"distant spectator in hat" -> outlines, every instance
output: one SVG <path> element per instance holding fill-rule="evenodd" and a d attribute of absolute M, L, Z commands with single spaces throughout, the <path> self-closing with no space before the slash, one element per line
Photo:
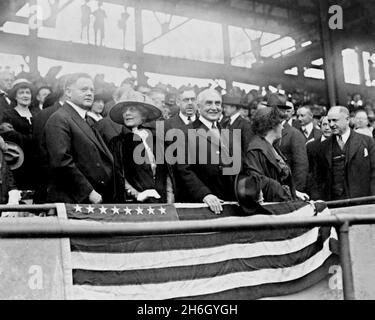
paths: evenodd
<path fill-rule="evenodd" d="M 369 121 L 368 116 L 365 110 L 359 110 L 355 113 L 354 122 L 354 131 L 361 134 L 368 136 L 373 137 L 373 128 L 369 126 Z"/>
<path fill-rule="evenodd" d="M 300 131 L 302 132 L 307 142 L 316 140 L 320 140 L 320 139 L 322 135 L 321 131 L 315 125 L 314 121 L 314 117 L 311 106 L 308 105 L 300 107 L 297 111 L 297 116 L 298 120 L 300 123 L 301 127 Z"/>
<path fill-rule="evenodd" d="M 33 165 L 34 157 L 34 151 L 32 139 L 32 123 L 35 113 L 31 108 L 33 87 L 29 81 L 25 79 L 19 79 L 14 82 L 9 95 L 15 102 L 15 107 L 12 109 L 5 112 L 3 121 L 11 124 L 14 130 L 9 131 L 2 134 L 3 138 L 7 141 L 10 141 L 15 143 L 21 147 L 25 155 L 25 160 L 22 166 L 13 172 L 17 186 L 22 190 L 33 190 L 35 185 Z"/>
<path fill-rule="evenodd" d="M 165 141 L 159 141 L 155 134 L 154 128 L 144 127 L 145 124 L 159 119 L 163 112 L 155 105 L 151 99 L 138 92 L 133 91 L 129 91 L 127 97 L 123 97 L 122 101 L 116 104 L 110 111 L 110 118 L 115 122 L 123 125 L 123 130 L 119 136 L 113 138 L 110 142 L 110 148 L 114 156 L 115 180 L 115 189 L 114 200 L 119 203 L 130 202 L 140 203 L 147 202 L 153 202 L 170 203 L 174 202 L 174 189 L 173 173 L 171 168 L 167 163 L 160 164 L 156 162 L 156 148 L 161 147 Z"/>
<path fill-rule="evenodd" d="M 89 117 L 85 120 L 90 124 L 92 125 L 99 121 L 103 119 L 103 113 L 105 105 L 107 101 L 107 99 L 104 94 L 95 94 L 94 99 L 94 101 L 90 111 L 87 112 L 87 117 Z"/>
<path fill-rule="evenodd" d="M 305 192 L 307 175 L 308 173 L 308 161 L 306 147 L 306 140 L 301 132 L 289 125 L 289 123 L 285 120 L 289 117 L 285 116 L 287 111 L 291 109 L 291 105 L 286 105 L 287 97 L 284 95 L 276 93 L 271 95 L 268 100 L 268 105 L 271 107 L 278 107 L 279 110 L 284 118 L 282 134 L 282 138 L 276 143 L 279 143 L 279 148 L 286 158 L 288 166 L 291 168 L 293 178 L 295 183 L 296 189 L 302 192 Z"/>
<path fill-rule="evenodd" d="M 231 134 L 229 137 L 229 148 L 232 156 L 233 154 L 233 133 L 235 129 L 240 130 L 241 134 L 241 151 L 242 153 L 246 152 L 248 146 L 250 141 L 253 136 L 250 123 L 241 117 L 242 100 L 240 96 L 232 96 L 227 94 L 222 97 L 223 101 L 223 108 L 225 117 L 220 124 L 223 129 L 228 129 Z"/>
<path fill-rule="evenodd" d="M 293 180 L 291 171 L 285 158 L 275 142 L 281 139 L 284 119 L 277 107 L 267 107 L 258 110 L 255 114 L 252 123 L 252 129 L 254 133 L 254 137 L 249 144 L 244 161 L 243 168 L 243 172 L 249 181 L 247 184 L 247 194 L 250 199 L 256 203 L 269 202 L 279 202 L 299 199 L 309 199 L 306 194 L 296 191 Z"/>
<path fill-rule="evenodd" d="M 250 105 L 243 105 L 242 107 L 241 105 L 240 113 L 241 117 L 245 120 L 250 122 L 251 116 L 251 109 Z"/>
<path fill-rule="evenodd" d="M 42 86 L 37 90 L 35 98 L 36 100 L 36 104 L 35 108 L 39 111 L 39 110 L 43 110 L 43 108 L 46 97 L 52 93 L 52 91 L 51 87 L 47 86 Z"/>
<path fill-rule="evenodd" d="M 158 89 L 153 89 L 155 90 L 151 90 L 147 95 L 153 102 L 155 106 L 161 110 L 162 110 L 162 116 L 165 120 L 170 118 L 171 117 L 170 110 L 168 106 L 166 106 L 165 101 L 166 97 L 165 93 Z"/>

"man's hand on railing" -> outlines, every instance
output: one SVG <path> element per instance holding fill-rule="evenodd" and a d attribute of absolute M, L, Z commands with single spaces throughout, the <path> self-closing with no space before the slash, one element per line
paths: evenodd
<path fill-rule="evenodd" d="M 222 210 L 223 212 L 222 204 L 225 202 L 214 195 L 210 194 L 203 199 L 203 202 L 205 202 L 215 214 L 221 214 Z"/>

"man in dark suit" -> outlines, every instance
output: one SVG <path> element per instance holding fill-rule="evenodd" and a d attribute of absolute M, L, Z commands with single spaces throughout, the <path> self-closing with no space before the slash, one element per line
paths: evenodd
<path fill-rule="evenodd" d="M 375 143 L 371 137 L 359 134 L 350 129 L 349 124 L 349 110 L 345 107 L 337 106 L 330 109 L 328 115 L 328 119 L 332 132 L 332 136 L 322 143 L 318 153 L 319 157 L 318 162 L 319 178 L 324 188 L 324 200 L 338 200 L 352 198 L 371 196 L 375 195 Z"/>
<path fill-rule="evenodd" d="M 34 196 L 34 203 L 46 203 L 48 178 L 50 175 L 48 153 L 45 146 L 45 137 L 44 132 L 46 124 L 50 117 L 64 104 L 65 100 L 64 91 L 59 92 L 50 94 L 48 97 L 50 99 L 57 100 L 53 105 L 43 109 L 33 118 L 33 143 L 35 147 L 35 151 L 34 155 L 37 173 L 38 179 L 36 183 L 36 188 Z M 50 97 L 51 94 L 54 97 Z"/>
<path fill-rule="evenodd" d="M 306 140 L 306 142 L 310 142 L 316 140 L 320 140 L 322 135 L 322 133 L 320 129 L 315 127 L 314 122 L 314 118 L 313 113 L 309 105 L 300 107 L 297 111 L 297 115 L 298 121 L 299 121 L 301 126 L 300 130 L 303 134 Z"/>
<path fill-rule="evenodd" d="M 284 156 L 286 157 L 288 166 L 290 167 L 296 190 L 300 192 L 305 192 L 306 188 L 306 181 L 308 173 L 308 161 L 306 147 L 306 140 L 301 132 L 288 124 L 287 119 L 288 119 L 287 112 L 294 106 L 287 103 L 287 98 L 285 95 L 276 93 L 271 95 L 268 100 L 268 105 L 272 107 L 276 106 L 285 117 L 283 124 L 282 137 L 280 142 L 279 140 L 279 147 Z"/>
<path fill-rule="evenodd" d="M 7 123 L 3 123 L 3 120 L 4 112 L 12 109 L 12 102 L 9 96 L 8 95 L 9 92 L 12 88 L 14 77 L 9 71 L 2 71 L 4 72 L 0 72 L 0 133 L 8 132 L 9 131 L 13 130 L 13 126 L 11 124 Z"/>
<path fill-rule="evenodd" d="M 321 117 L 320 126 L 322 131 L 322 135 L 321 139 L 312 141 L 306 144 L 309 166 L 309 172 L 307 182 L 307 186 L 306 191 L 310 196 L 311 200 L 318 200 L 324 198 L 324 187 L 322 183 L 326 181 L 319 181 L 318 176 L 318 160 L 321 144 L 326 140 L 332 135 L 332 131 L 329 125 L 328 116 Z"/>
<path fill-rule="evenodd" d="M 65 88 L 66 102 L 49 119 L 44 130 L 46 147 L 48 152 L 51 175 L 48 188 L 47 201 L 52 202 L 79 203 L 98 203 L 111 201 L 113 173 L 113 157 L 100 136 L 92 130 L 85 120 L 87 111 L 91 109 L 94 96 L 94 85 L 90 76 L 86 74 L 75 74 L 67 79 Z"/>
<path fill-rule="evenodd" d="M 169 135 L 173 134 L 176 130 L 180 130 L 186 135 L 189 127 L 196 121 L 197 117 L 197 99 L 196 94 L 193 88 L 185 87 L 181 92 L 177 100 L 177 104 L 179 108 L 179 113 L 169 119 L 165 120 L 164 124 L 164 128 L 166 135 L 169 131 Z M 175 196 L 175 201 L 183 203 L 189 201 L 189 197 L 186 192 L 184 183 L 176 171 L 177 167 L 173 165 L 173 169 L 175 174 L 176 185 Z M 167 146 L 171 145 L 177 141 L 174 137 L 172 141 L 165 141 L 165 145 Z"/>
<path fill-rule="evenodd" d="M 229 138 L 229 148 L 232 155 L 233 155 L 233 133 L 235 129 L 240 130 L 241 136 L 241 153 L 245 153 L 251 139 L 253 135 L 250 122 L 241 117 L 242 100 L 240 96 L 231 96 L 227 94 L 223 96 L 223 107 L 225 116 L 220 124 L 223 129 L 228 129 L 231 134 Z"/>
<path fill-rule="evenodd" d="M 223 201 L 234 201 L 233 176 L 226 173 L 224 166 L 229 166 L 227 159 L 223 158 L 224 154 L 228 155 L 230 153 L 220 139 L 220 127 L 218 123 L 222 110 L 222 101 L 220 93 L 212 89 L 207 89 L 200 93 L 198 97 L 198 103 L 200 114 L 199 118 L 190 126 L 185 155 L 187 161 L 183 164 L 177 164 L 177 173 L 180 177 L 188 194 L 188 200 L 191 202 L 203 202 L 207 204 L 214 213 L 221 214 Z M 194 158 L 188 156 L 195 154 Z"/>
<path fill-rule="evenodd" d="M 180 129 L 185 130 L 189 124 L 192 124 L 196 120 L 197 106 L 197 99 L 196 94 L 192 88 L 185 88 L 181 93 L 177 99 L 177 103 L 179 107 L 179 113 L 176 115 L 165 121 L 165 130 L 174 129 Z"/>

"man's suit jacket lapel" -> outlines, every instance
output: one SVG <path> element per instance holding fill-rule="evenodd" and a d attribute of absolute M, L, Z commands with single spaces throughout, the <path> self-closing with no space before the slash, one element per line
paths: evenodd
<path fill-rule="evenodd" d="M 328 139 L 327 139 L 325 143 L 323 144 L 324 148 L 323 152 L 328 164 L 329 168 L 332 168 L 332 162 L 333 144 L 335 137 L 336 136 L 332 136 Z"/>
<path fill-rule="evenodd" d="M 349 164 L 352 159 L 357 152 L 358 150 L 361 146 L 360 140 L 357 134 L 351 130 L 350 136 L 347 142 L 346 146 L 346 150 L 345 165 Z"/>
<path fill-rule="evenodd" d="M 93 130 L 80 116 L 70 105 L 66 104 L 64 104 L 63 108 L 68 112 L 72 119 L 87 137 L 101 150 L 103 154 L 104 154 L 112 161 L 114 160 L 113 159 L 112 155 L 109 150 L 104 143 L 104 142 L 99 140 L 96 136 Z"/>

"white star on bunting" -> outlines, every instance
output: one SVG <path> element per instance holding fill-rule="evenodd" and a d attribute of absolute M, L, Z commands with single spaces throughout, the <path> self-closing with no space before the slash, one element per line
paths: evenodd
<path fill-rule="evenodd" d="M 149 207 L 147 210 L 149 215 L 152 215 L 150 214 L 154 215 L 155 213 L 153 208 Z"/>
<path fill-rule="evenodd" d="M 111 210 L 112 210 L 113 214 L 119 214 L 119 207 L 118 209 L 115 205 Z"/>
<path fill-rule="evenodd" d="M 82 212 L 82 207 L 77 204 L 74 208 L 75 210 L 75 212 Z"/>
<path fill-rule="evenodd" d="M 166 209 L 162 207 L 161 206 L 159 210 L 161 214 L 162 215 L 166 214 Z"/>
<path fill-rule="evenodd" d="M 143 210 L 139 207 L 135 210 L 137 211 L 137 215 L 143 215 Z"/>
<path fill-rule="evenodd" d="M 101 214 L 106 214 L 107 212 L 106 213 L 107 209 L 107 207 L 106 209 L 103 205 L 101 208 L 99 208 Z"/>
<path fill-rule="evenodd" d="M 126 215 L 131 215 L 131 208 L 130 210 L 127 206 L 124 210 Z"/>
<path fill-rule="evenodd" d="M 94 206 L 93 208 L 90 204 L 87 208 L 86 206 L 87 212 L 88 213 L 94 213 Z"/>

